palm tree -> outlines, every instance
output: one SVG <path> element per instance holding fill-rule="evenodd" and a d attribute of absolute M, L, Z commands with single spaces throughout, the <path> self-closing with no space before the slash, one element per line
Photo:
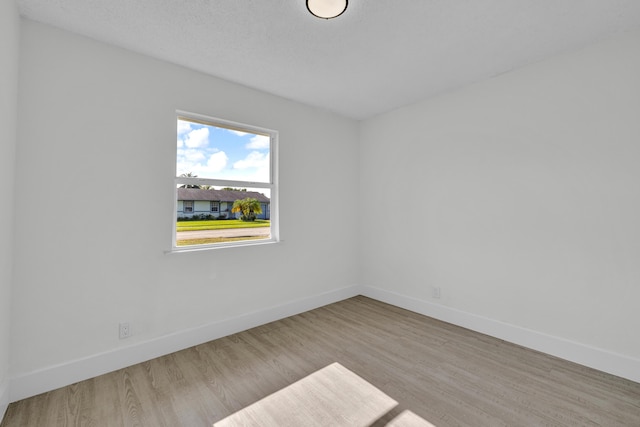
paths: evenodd
<path fill-rule="evenodd" d="M 239 220 L 246 221 L 255 221 L 256 217 L 256 214 L 262 214 L 261 204 L 257 199 L 253 198 L 246 198 L 244 199 L 239 199 L 234 201 L 231 212 L 234 213 L 240 212 L 242 214 Z"/>
<path fill-rule="evenodd" d="M 194 184 L 185 184 L 178 187 L 179 188 L 191 188 L 200 189 L 201 187 L 200 185 Z M 195 178 L 198 176 L 189 171 L 188 173 L 184 173 L 179 176 L 181 177 L 186 177 Z"/>

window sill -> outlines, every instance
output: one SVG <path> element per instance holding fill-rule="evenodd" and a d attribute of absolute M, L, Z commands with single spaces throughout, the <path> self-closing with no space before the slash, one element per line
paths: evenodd
<path fill-rule="evenodd" d="M 283 240 L 269 239 L 265 239 L 259 241 L 251 240 L 218 244 L 201 245 L 193 246 L 187 246 L 175 247 L 164 252 L 166 254 L 170 254 L 205 251 L 232 248 L 256 246 L 269 245 L 281 242 Z"/>

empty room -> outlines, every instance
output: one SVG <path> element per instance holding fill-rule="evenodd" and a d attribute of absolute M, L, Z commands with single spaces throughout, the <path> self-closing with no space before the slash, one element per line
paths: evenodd
<path fill-rule="evenodd" d="M 640 27 L 640 2 L 627 0 L 505 1 L 223 0 L 5 0 L 0 3 L 0 163 L 0 426 L 541 426 L 640 426 Z"/>

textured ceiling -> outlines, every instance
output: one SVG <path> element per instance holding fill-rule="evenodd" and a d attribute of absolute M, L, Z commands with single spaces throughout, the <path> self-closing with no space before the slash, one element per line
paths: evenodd
<path fill-rule="evenodd" d="M 17 0 L 23 16 L 235 82 L 357 119 L 362 119 L 499 74 L 558 53 L 580 48 L 617 33 L 640 28 L 640 0 L 351 0 L 347 11 L 336 20 L 320 20 L 307 12 L 304 0 Z"/>

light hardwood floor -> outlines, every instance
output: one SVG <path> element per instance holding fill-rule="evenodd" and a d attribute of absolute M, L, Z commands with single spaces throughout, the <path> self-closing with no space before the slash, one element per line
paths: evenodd
<path fill-rule="evenodd" d="M 363 297 L 356 297 L 191 348 L 11 404 L 0 427 L 51 426 L 207 426 L 333 362 L 338 362 L 398 401 L 399 405 L 375 425 L 380 427 L 404 410 L 410 410 L 438 427 L 457 426 L 640 426 L 640 384 L 587 368 Z"/>

